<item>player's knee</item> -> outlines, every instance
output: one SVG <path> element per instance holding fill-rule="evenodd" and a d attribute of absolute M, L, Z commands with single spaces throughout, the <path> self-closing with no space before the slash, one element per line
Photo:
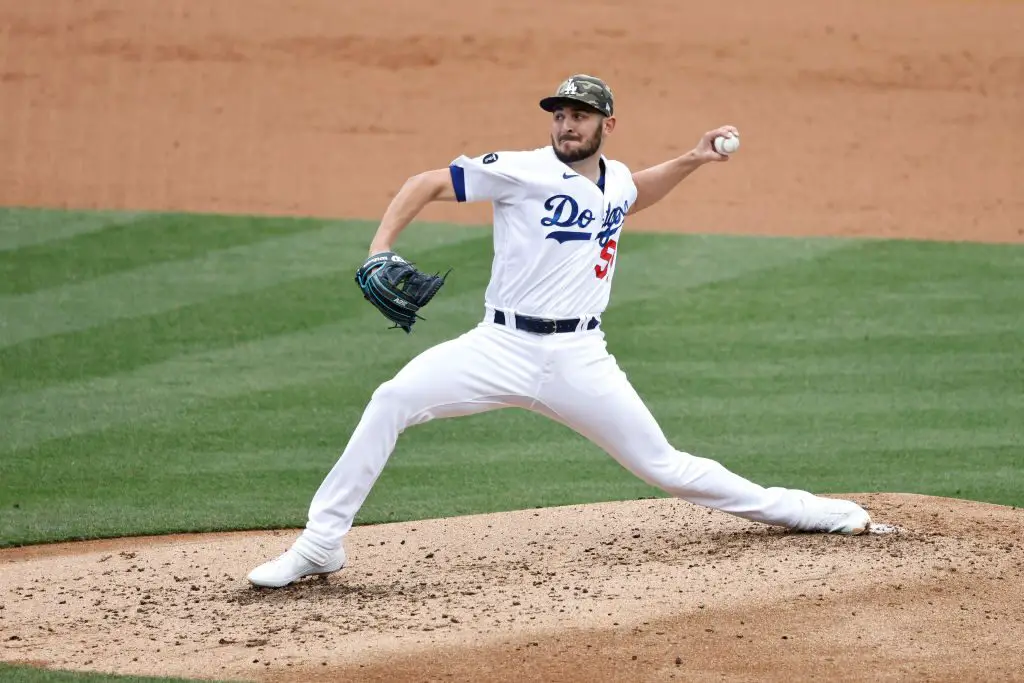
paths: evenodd
<path fill-rule="evenodd" d="M 408 396 L 409 390 L 400 383 L 393 379 L 380 384 L 373 393 L 371 399 L 371 403 L 386 406 L 392 406 L 396 407 L 402 404 Z"/>
<path fill-rule="evenodd" d="M 675 451 L 662 449 L 644 451 L 639 457 L 629 457 L 617 458 L 642 480 L 651 485 L 660 486 L 674 477 L 678 465 Z"/>
<path fill-rule="evenodd" d="M 650 457 L 644 459 L 642 478 L 657 486 L 664 487 L 675 487 L 692 479 L 694 469 L 698 458 L 670 447 L 653 452 Z"/>
<path fill-rule="evenodd" d="M 398 379 L 392 379 L 380 385 L 373 393 L 370 404 L 375 410 L 407 415 L 420 410 L 424 401 L 424 394 L 423 387 L 418 387 Z"/>

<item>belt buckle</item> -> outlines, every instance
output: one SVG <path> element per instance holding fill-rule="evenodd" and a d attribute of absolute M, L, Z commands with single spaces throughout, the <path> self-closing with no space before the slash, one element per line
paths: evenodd
<path fill-rule="evenodd" d="M 558 321 L 555 319 L 541 319 L 541 320 L 545 326 L 545 331 L 542 332 L 542 334 L 548 335 L 557 333 L 558 329 L 557 324 Z M 548 326 L 550 326 L 550 330 L 548 330 Z"/>

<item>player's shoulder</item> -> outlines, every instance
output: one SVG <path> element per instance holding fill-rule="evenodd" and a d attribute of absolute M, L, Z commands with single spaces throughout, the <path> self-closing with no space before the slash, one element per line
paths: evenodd
<path fill-rule="evenodd" d="M 546 157 L 544 153 L 545 148 L 527 150 L 498 150 L 472 156 L 464 154 L 456 159 L 454 163 L 466 163 L 488 167 L 492 167 L 494 170 L 514 168 L 526 169 L 535 167 L 543 163 Z"/>

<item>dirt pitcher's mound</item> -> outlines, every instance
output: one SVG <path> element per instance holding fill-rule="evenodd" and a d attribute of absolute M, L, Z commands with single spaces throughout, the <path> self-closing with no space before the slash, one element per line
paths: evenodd
<path fill-rule="evenodd" d="M 250 568 L 284 550 L 295 537 L 291 531 L 132 539 L 7 550 L 0 554 L 4 582 L 0 600 L 0 659 L 55 667 L 127 673 L 260 680 L 658 680 L 775 678 L 804 674 L 846 680 L 916 679 L 989 680 L 1012 678 L 1024 670 L 1024 606 L 1018 590 L 1024 574 L 1024 510 L 929 496 L 855 495 L 879 520 L 900 526 L 898 533 L 853 538 L 791 532 L 754 524 L 671 499 L 565 507 L 355 528 L 348 537 L 349 567 L 328 579 L 310 579 L 280 591 L 251 588 L 244 578 Z"/>

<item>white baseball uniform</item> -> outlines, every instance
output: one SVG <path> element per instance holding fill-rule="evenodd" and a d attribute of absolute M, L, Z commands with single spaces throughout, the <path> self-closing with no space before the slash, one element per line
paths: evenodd
<path fill-rule="evenodd" d="M 675 450 L 607 348 L 599 318 L 608 305 L 622 225 L 638 193 L 630 172 L 622 163 L 602 158 L 602 181 L 596 184 L 559 160 L 550 146 L 529 151 L 500 152 L 475 158 L 457 157 L 449 168 L 458 201 L 492 201 L 494 212 L 494 257 L 482 321 L 467 333 L 424 351 L 375 391 L 345 450 L 312 499 L 307 526 L 294 547 L 300 554 L 321 565 L 337 549 L 394 448 L 397 438 L 408 427 L 430 421 L 514 406 L 534 411 L 568 426 L 596 444 L 642 480 L 684 500 L 760 522 L 807 530 L 823 529 L 828 519 L 856 508 L 854 503 L 815 496 L 800 490 L 762 487 L 732 473 L 717 462 Z M 542 318 L 533 332 L 518 328 L 529 322 L 521 317 Z"/>

